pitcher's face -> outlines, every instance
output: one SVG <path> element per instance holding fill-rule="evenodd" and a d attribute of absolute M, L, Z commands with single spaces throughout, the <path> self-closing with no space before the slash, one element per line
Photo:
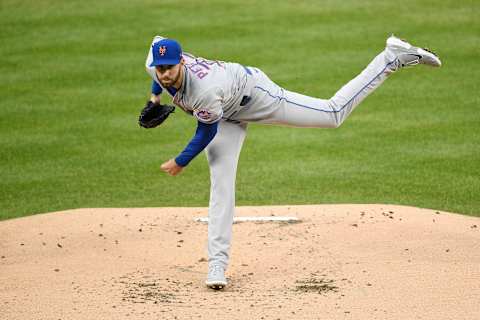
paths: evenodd
<path fill-rule="evenodd" d="M 155 67 L 156 71 L 156 74 L 162 86 L 166 87 L 170 87 L 177 83 L 180 78 L 182 70 L 183 61 L 182 60 L 179 64 L 175 65 L 160 65 Z"/>

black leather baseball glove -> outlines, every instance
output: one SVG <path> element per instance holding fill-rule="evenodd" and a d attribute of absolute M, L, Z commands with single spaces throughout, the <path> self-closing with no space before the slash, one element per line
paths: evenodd
<path fill-rule="evenodd" d="M 139 125 L 145 128 L 153 128 L 159 125 L 164 121 L 165 121 L 169 114 L 174 112 L 175 108 L 174 106 L 155 103 L 149 100 L 146 104 L 144 108 L 143 108 L 139 117 Z"/>

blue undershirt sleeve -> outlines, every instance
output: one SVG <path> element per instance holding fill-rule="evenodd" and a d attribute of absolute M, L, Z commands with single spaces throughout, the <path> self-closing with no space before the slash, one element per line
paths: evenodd
<path fill-rule="evenodd" d="M 151 90 L 152 94 L 157 95 L 161 94 L 163 90 L 161 86 L 155 81 L 152 81 L 152 86 Z"/>
<path fill-rule="evenodd" d="M 175 162 L 180 166 L 184 167 L 208 145 L 212 141 L 216 134 L 218 129 L 218 121 L 214 123 L 210 124 L 203 123 L 198 120 L 196 132 L 194 136 L 185 149 L 175 158 Z"/>

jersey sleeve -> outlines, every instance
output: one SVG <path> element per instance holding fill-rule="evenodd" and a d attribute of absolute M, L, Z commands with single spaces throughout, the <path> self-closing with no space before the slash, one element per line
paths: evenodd
<path fill-rule="evenodd" d="M 156 95 L 160 95 L 161 94 L 163 90 L 161 86 L 154 80 L 153 79 L 152 84 L 151 90 L 152 94 Z"/>
<path fill-rule="evenodd" d="M 214 87 L 207 90 L 196 102 L 194 107 L 193 114 L 197 119 L 199 121 L 206 124 L 211 124 L 217 122 L 222 119 L 223 113 L 222 104 L 224 95 L 222 89 L 218 87 Z"/>
<path fill-rule="evenodd" d="M 214 138 L 218 130 L 218 123 L 209 124 L 205 124 L 199 121 L 197 123 L 197 129 L 195 135 L 184 150 L 175 158 L 175 162 L 179 165 L 183 167 L 187 166 L 189 162 L 193 160 Z"/>

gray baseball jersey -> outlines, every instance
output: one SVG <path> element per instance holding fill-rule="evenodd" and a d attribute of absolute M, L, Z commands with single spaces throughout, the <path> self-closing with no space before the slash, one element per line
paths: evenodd
<path fill-rule="evenodd" d="M 174 97 L 173 102 L 185 111 L 192 114 L 200 121 L 204 123 L 212 123 L 218 121 L 223 118 L 233 120 L 235 115 L 242 109 L 241 102 L 245 95 L 249 93 L 253 87 L 254 81 L 249 75 L 252 71 L 237 63 L 209 60 L 200 57 L 196 57 L 188 53 L 182 53 L 185 60 L 185 74 L 182 86 L 177 92 Z M 155 68 L 150 66 L 153 59 L 151 50 L 150 49 L 146 62 L 146 67 L 147 71 L 154 81 L 161 85 L 156 75 Z M 152 45 L 164 38 L 157 36 L 152 40 Z"/>

